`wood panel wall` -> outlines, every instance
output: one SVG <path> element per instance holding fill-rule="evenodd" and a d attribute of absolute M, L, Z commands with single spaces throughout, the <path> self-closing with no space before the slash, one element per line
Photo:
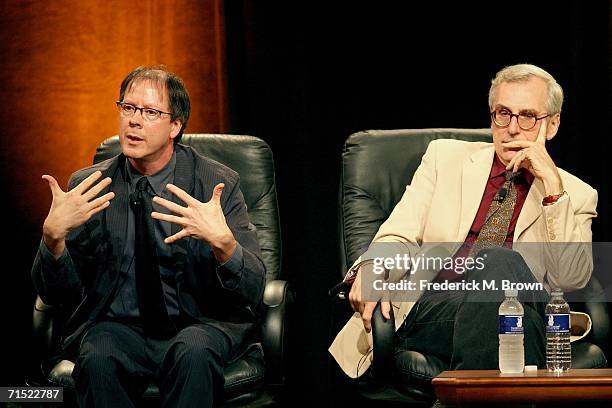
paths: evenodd
<path fill-rule="evenodd" d="M 0 86 L 1 98 L 0 157 L 2 164 L 2 197 L 11 201 L 10 208 L 25 223 L 37 229 L 47 214 L 51 199 L 47 184 L 39 178 L 46 173 L 54 175 L 64 187 L 71 172 L 90 164 L 95 148 L 104 138 L 117 133 L 117 111 L 114 103 L 118 97 L 120 82 L 127 73 L 137 66 L 163 63 L 184 79 L 192 100 L 192 114 L 186 132 L 224 132 L 229 127 L 227 123 L 224 36 L 222 0 L 131 1 L 55 0 L 51 1 L 7 1 L 0 4 Z"/>

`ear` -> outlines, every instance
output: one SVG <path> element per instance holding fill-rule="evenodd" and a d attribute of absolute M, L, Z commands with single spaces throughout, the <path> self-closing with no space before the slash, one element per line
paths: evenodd
<path fill-rule="evenodd" d="M 173 139 L 178 135 L 180 131 L 182 126 L 182 122 L 178 119 L 172 122 L 171 121 L 171 126 L 170 139 L 174 140 Z"/>
<path fill-rule="evenodd" d="M 547 140 L 551 140 L 557 133 L 560 123 L 560 114 L 558 113 L 551 117 L 547 127 L 547 133 L 546 138 Z"/>

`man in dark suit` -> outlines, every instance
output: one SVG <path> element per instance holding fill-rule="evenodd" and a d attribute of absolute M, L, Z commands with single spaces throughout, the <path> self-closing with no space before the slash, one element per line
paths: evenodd
<path fill-rule="evenodd" d="M 157 380 L 164 403 L 173 406 L 210 406 L 223 383 L 223 365 L 243 353 L 246 341 L 257 324 L 263 293 L 265 272 L 254 226 L 250 224 L 236 172 L 178 143 L 189 118 L 190 100 L 182 80 L 162 66 L 136 68 L 123 80 L 117 105 L 119 110 L 119 135 L 122 151 L 120 155 L 74 173 L 70 179 L 68 192 L 64 192 L 52 176 L 44 175 L 53 195 L 51 208 L 43 226 L 43 237 L 31 271 L 35 287 L 45 304 L 77 305 L 66 325 L 60 355 L 77 357 L 72 372 L 80 406 L 131 406 L 152 379 Z"/>

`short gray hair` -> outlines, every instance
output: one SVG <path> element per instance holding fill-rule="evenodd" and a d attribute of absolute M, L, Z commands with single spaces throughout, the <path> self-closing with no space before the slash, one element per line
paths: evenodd
<path fill-rule="evenodd" d="M 548 92 L 548 96 L 545 105 L 548 114 L 553 115 L 561 112 L 564 97 L 562 89 L 553 76 L 543 69 L 531 64 L 519 64 L 508 66 L 499 71 L 492 80 L 488 100 L 489 106 L 492 110 L 493 101 L 497 89 L 501 83 L 508 82 L 515 82 L 526 81 L 533 76 L 541 79 L 547 84 Z"/>

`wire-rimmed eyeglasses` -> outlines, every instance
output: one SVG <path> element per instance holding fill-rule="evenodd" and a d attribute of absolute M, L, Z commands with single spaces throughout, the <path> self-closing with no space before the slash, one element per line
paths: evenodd
<path fill-rule="evenodd" d="M 149 121 L 154 121 L 160 118 L 164 114 L 171 115 L 171 113 L 165 112 L 152 108 L 138 107 L 132 104 L 127 103 L 119 101 L 117 101 L 116 104 L 122 116 L 127 117 L 133 117 L 136 111 L 140 110 L 141 116 L 145 119 Z"/>

